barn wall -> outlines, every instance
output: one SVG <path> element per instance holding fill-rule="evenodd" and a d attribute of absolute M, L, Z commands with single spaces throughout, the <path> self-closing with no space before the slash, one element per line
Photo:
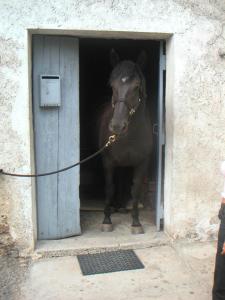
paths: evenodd
<path fill-rule="evenodd" d="M 32 172 L 32 138 L 29 89 L 29 43 L 28 32 L 42 32 L 47 29 L 55 33 L 76 34 L 76 30 L 98 31 L 98 37 L 103 33 L 110 36 L 110 31 L 118 31 L 124 38 L 127 32 L 142 32 L 142 36 L 157 37 L 167 37 L 167 49 L 168 53 L 167 66 L 167 89 L 166 106 L 167 114 L 166 127 L 167 131 L 165 183 L 165 230 L 174 237 L 179 238 L 207 239 L 214 236 L 218 225 L 217 214 L 220 198 L 219 193 L 222 187 L 222 179 L 218 170 L 220 160 L 225 159 L 224 147 L 225 143 L 225 104 L 225 59 L 218 55 L 219 48 L 225 51 L 225 2 L 220 0 L 211 1 L 201 0 L 186 1 L 182 0 L 146 0 L 140 1 L 104 0 L 56 0 L 52 1 L 36 0 L 7 1 L 0 0 L 0 127 L 1 136 L 0 167 L 9 171 Z M 17 179 L 0 176 L 0 246 L 14 245 L 25 253 L 33 248 L 35 237 L 35 207 L 31 179 Z"/>

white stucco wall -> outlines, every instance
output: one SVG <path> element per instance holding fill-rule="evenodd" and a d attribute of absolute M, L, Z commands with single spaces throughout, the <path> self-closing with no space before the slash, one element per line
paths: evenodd
<path fill-rule="evenodd" d="M 128 36 L 126 32 L 141 33 L 140 36 L 161 38 L 167 37 L 167 55 L 166 138 L 165 199 L 165 230 L 175 238 L 187 238 L 206 239 L 215 235 L 218 223 L 217 215 L 220 199 L 219 193 L 222 187 L 222 178 L 219 172 L 219 162 L 225 158 L 225 104 L 225 58 L 218 56 L 218 49 L 225 49 L 225 0 L 193 0 L 189 1 L 175 0 L 132 0 L 128 1 L 116 0 L 51 0 L 47 1 L 39 0 L 0 0 L 0 147 L 0 168 L 10 171 L 25 172 L 32 172 L 32 139 L 29 83 L 30 77 L 28 32 L 67 34 L 81 34 L 84 29 L 89 36 L 91 31 L 98 31 L 97 35 L 113 35 Z M 11 178 L 0 176 L 0 207 L 3 226 L 6 221 L 10 229 L 3 234 L 11 236 L 17 247 L 28 251 L 32 249 L 35 239 L 35 206 L 31 180 Z"/>

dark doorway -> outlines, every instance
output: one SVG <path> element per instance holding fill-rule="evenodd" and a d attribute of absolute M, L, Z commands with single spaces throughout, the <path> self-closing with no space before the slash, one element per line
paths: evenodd
<path fill-rule="evenodd" d="M 105 103 L 111 99 L 111 90 L 108 82 L 110 74 L 112 70 L 109 57 L 112 48 L 116 50 L 122 60 L 127 59 L 135 61 L 142 50 L 145 50 L 147 54 L 147 64 L 144 73 L 147 82 L 148 108 L 150 110 L 153 123 L 157 123 L 158 78 L 159 66 L 159 51 L 160 41 L 139 40 L 117 39 L 106 39 L 80 38 L 79 43 L 80 75 L 80 154 L 81 158 L 85 158 L 95 152 L 98 148 L 98 120 Z M 101 155 L 80 167 L 80 189 L 81 211 L 94 211 L 103 210 L 104 204 L 104 177 L 102 165 Z M 144 194 L 143 195 L 143 205 L 153 211 L 155 208 L 155 198 L 156 172 L 157 137 L 155 135 L 155 148 L 152 162 L 151 170 L 149 170 L 149 175 L 143 183 Z M 126 170 L 118 170 L 118 172 L 126 172 Z M 127 198 L 129 198 L 129 190 L 127 190 Z"/>

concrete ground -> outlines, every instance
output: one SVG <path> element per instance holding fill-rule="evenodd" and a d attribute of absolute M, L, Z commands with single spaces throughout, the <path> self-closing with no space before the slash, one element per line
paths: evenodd
<path fill-rule="evenodd" d="M 27 272 L 26 278 L 20 287 L 20 295 L 15 299 L 20 300 L 93 300 L 99 299 L 104 300 L 142 299 L 179 300 L 204 300 L 211 299 L 211 294 L 216 246 L 215 242 L 202 243 L 198 242 L 186 243 L 177 242 L 166 245 L 134 250 L 145 266 L 145 269 L 104 274 L 87 276 L 82 275 L 76 256 L 71 256 L 39 259 L 31 263 Z"/>

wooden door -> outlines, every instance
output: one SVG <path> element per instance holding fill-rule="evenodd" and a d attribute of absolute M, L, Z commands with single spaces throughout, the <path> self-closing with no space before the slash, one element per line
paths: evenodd
<path fill-rule="evenodd" d="M 55 36 L 33 35 L 33 110 L 35 153 L 36 172 L 39 173 L 57 170 L 79 161 L 79 50 L 78 39 L 71 37 L 61 37 Z M 36 184 L 38 239 L 58 239 L 80 234 L 80 221 L 79 180 L 79 167 L 77 167 L 58 174 L 37 178 Z"/>

